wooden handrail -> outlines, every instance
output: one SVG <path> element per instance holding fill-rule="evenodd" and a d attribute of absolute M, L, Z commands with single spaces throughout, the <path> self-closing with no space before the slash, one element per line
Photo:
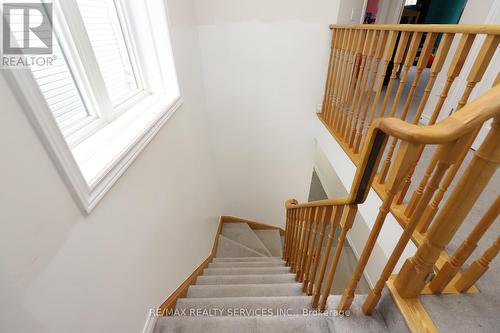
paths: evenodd
<path fill-rule="evenodd" d="M 403 121 L 403 120 L 395 118 L 387 118 L 375 120 L 374 126 L 379 128 L 389 135 L 408 142 L 423 144 L 441 144 L 453 141 L 476 129 L 488 120 L 500 114 L 500 84 L 491 89 L 485 94 L 467 105 L 438 124 L 429 126 L 421 126 Z"/>
<path fill-rule="evenodd" d="M 344 29 L 367 30 L 394 31 L 425 32 L 455 33 L 474 34 L 479 34 L 500 35 L 500 25 L 488 25 L 466 24 L 331 24 L 329 29 Z"/>

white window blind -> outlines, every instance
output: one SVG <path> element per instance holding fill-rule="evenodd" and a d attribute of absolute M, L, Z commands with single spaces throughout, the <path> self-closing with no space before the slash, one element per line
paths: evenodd
<path fill-rule="evenodd" d="M 124 29 L 124 25 L 119 16 L 116 4 L 113 0 L 77 0 L 81 15 L 99 66 L 102 75 L 112 103 L 116 106 L 117 105 L 133 95 L 139 88 L 129 52 L 131 48 L 126 42 L 126 35 Z"/>
<path fill-rule="evenodd" d="M 57 42 L 54 42 L 54 46 L 53 50 L 55 58 L 53 66 L 37 68 L 32 69 L 33 74 L 51 110 L 54 117 L 63 131 L 71 124 L 88 116 L 89 115 L 86 109 L 74 80 L 66 62 L 65 58 Z"/>

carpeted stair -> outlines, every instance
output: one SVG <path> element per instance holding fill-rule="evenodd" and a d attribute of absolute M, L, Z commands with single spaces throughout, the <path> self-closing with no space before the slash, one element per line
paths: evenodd
<path fill-rule="evenodd" d="M 216 257 L 197 279 L 196 284 L 189 287 L 186 297 L 178 300 L 176 306 L 176 315 L 158 319 L 154 333 L 187 332 L 226 333 L 241 332 L 389 332 L 382 316 L 377 311 L 371 316 L 366 316 L 361 313 L 360 308 L 364 297 L 357 297 L 353 305 L 349 316 L 339 316 L 335 310 L 340 297 L 332 295 L 328 300 L 328 311 L 321 315 L 311 308 L 311 297 L 302 292 L 302 284 L 295 281 L 295 276 L 282 258 L 282 240 L 278 230 L 253 230 L 245 223 L 229 223 L 224 225 L 219 239 Z"/>

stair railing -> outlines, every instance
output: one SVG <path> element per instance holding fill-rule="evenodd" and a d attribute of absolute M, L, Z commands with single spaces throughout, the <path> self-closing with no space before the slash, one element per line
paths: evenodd
<path fill-rule="evenodd" d="M 492 177 L 500 161 L 500 85 L 496 85 L 484 95 L 464 106 L 437 125 L 420 126 L 395 118 L 378 118 L 371 123 L 359 156 L 356 173 L 349 195 L 344 198 L 323 200 L 299 204 L 296 200 L 288 200 L 286 204 L 285 259 L 297 276 L 297 280 L 303 283 L 303 290 L 312 296 L 312 306 L 321 311 L 325 309 L 347 233 L 354 223 L 358 205 L 364 202 L 374 181 L 389 139 L 400 141 L 395 156 L 389 166 L 385 180 L 383 200 L 350 282 L 344 290 L 338 309 L 348 310 L 353 300 L 356 288 L 370 257 L 386 218 L 398 196 L 423 148 L 430 146 L 436 146 L 435 168 L 423 193 L 416 204 L 414 211 L 403 226 L 403 231 L 378 280 L 363 305 L 364 314 L 370 314 L 380 299 L 381 293 L 409 241 L 420 224 L 433 195 L 442 185 L 448 170 L 452 170 L 457 163 L 461 163 L 464 147 L 468 148 L 472 139 L 487 121 L 493 119 L 490 130 L 448 198 L 422 239 L 414 256 L 407 260 L 393 283 L 401 297 L 416 297 L 421 293 L 432 274 L 441 254 Z M 493 222 L 498 214 L 498 197 L 463 246 L 444 268 L 446 276 L 442 281 L 449 281 L 468 256 L 480 237 Z M 466 291 L 487 268 L 489 263 L 498 254 L 499 240 L 454 283 L 457 290 Z M 326 247 L 322 249 L 327 225 L 330 226 Z M 336 247 L 332 249 L 337 228 L 341 228 Z M 333 249 L 333 258 L 329 259 Z"/>
<path fill-rule="evenodd" d="M 488 70 L 499 71 L 491 63 L 500 42 L 500 25 L 332 25 L 331 53 L 325 88 L 324 102 L 319 117 L 354 163 L 358 166 L 364 138 L 375 120 L 384 117 L 395 117 L 416 124 L 422 119 L 427 118 L 427 124 L 431 125 L 467 104 L 474 90 L 483 79 Z M 390 207 L 391 212 L 402 226 L 408 223 L 426 191 L 434 185 L 428 182 L 437 171 L 438 155 L 435 147 L 426 146 L 428 152 L 434 153 L 423 177 L 416 177 L 415 172 L 421 165 L 425 147 L 421 146 L 402 185 Z M 456 163 L 445 173 L 443 181 L 433 194 L 420 219 L 413 241 L 419 245 L 448 193 L 480 131 L 479 128 L 463 145 Z M 383 161 L 372 185 L 382 198 L 387 191 L 387 178 L 399 140 L 393 137 L 386 149 Z M 451 101 L 449 96 L 460 82 L 459 77 L 464 77 L 466 84 L 458 101 Z M 447 77 L 441 90 L 436 83 L 439 75 Z M 449 258 L 445 254 L 439 259 L 438 266 Z M 425 87 L 422 96 L 418 95 L 419 87 Z M 419 185 L 411 192 L 412 183 Z M 434 94 L 439 96 L 433 101 Z"/>

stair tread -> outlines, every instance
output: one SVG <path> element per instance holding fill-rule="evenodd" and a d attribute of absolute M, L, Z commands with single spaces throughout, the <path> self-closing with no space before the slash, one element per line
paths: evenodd
<path fill-rule="evenodd" d="M 196 281 L 196 285 L 209 285 L 232 284 L 243 284 L 270 283 L 274 284 L 295 282 L 295 274 L 291 273 L 286 273 L 284 274 L 268 274 L 228 275 L 217 275 L 199 276 Z"/>
<path fill-rule="evenodd" d="M 184 332 L 229 333 L 237 332 L 250 333 L 264 333 L 271 332 L 275 333 L 302 332 L 310 333 L 331 332 L 367 332 L 376 333 L 389 331 L 380 313 L 375 312 L 370 316 L 363 315 L 360 310 L 355 308 L 348 317 L 335 315 L 331 313 L 328 315 L 314 313 L 310 315 L 297 314 L 278 316 L 268 316 L 264 315 L 256 316 L 223 316 L 215 317 L 193 316 L 173 316 L 160 318 L 157 323 L 154 333 Z"/>
<path fill-rule="evenodd" d="M 281 267 L 257 267 L 243 268 L 239 267 L 227 268 L 207 268 L 203 270 L 203 275 L 241 275 L 241 274 L 245 275 L 266 274 L 281 274 L 290 272 L 290 268 L 286 266 Z"/>
<path fill-rule="evenodd" d="M 280 257 L 264 257 L 258 256 L 260 257 L 214 257 L 213 260 L 214 263 L 223 262 L 239 262 L 258 261 L 262 261 L 260 262 L 266 261 L 281 262 L 285 263 L 285 261 Z"/>
<path fill-rule="evenodd" d="M 265 256 L 272 256 L 272 255 L 265 245 L 250 227 L 247 223 L 227 223 L 222 226 L 221 234 L 226 237 L 247 247 Z"/>
<path fill-rule="evenodd" d="M 311 296 L 273 296 L 271 297 L 235 297 L 213 298 L 187 298 L 177 299 L 176 309 L 187 311 L 186 315 L 193 315 L 198 316 L 204 314 L 208 314 L 214 316 L 224 316 L 231 315 L 232 309 L 245 310 L 245 315 L 252 315 L 252 311 L 259 311 L 265 308 L 269 315 L 278 315 L 283 313 L 290 314 L 302 314 L 304 310 L 311 309 Z"/>
<path fill-rule="evenodd" d="M 203 298 L 226 297 L 258 297 L 281 296 L 300 296 L 305 294 L 302 291 L 302 284 L 297 282 L 293 283 L 271 284 L 236 284 L 214 285 L 194 285 L 190 286 L 186 298 Z"/>
<path fill-rule="evenodd" d="M 280 233 L 278 229 L 265 229 L 261 230 L 253 230 L 256 235 L 262 242 L 273 256 L 282 256 L 282 249 L 281 238 Z"/>
<path fill-rule="evenodd" d="M 265 262 L 259 261 L 254 261 L 252 262 L 222 262 L 210 263 L 208 267 L 209 268 L 250 268 L 255 267 L 253 268 L 260 267 L 285 267 L 285 263 L 283 262 L 263 261 Z"/>
<path fill-rule="evenodd" d="M 225 317 L 215 317 L 211 318 L 201 317 L 184 317 L 176 316 L 160 318 L 153 333 L 186 332 L 227 333 L 266 333 L 270 332 L 277 333 L 302 332 L 307 333 L 328 332 L 328 324 L 326 319 L 322 316 L 313 316 L 305 317 L 298 315 L 285 316 Z"/>

